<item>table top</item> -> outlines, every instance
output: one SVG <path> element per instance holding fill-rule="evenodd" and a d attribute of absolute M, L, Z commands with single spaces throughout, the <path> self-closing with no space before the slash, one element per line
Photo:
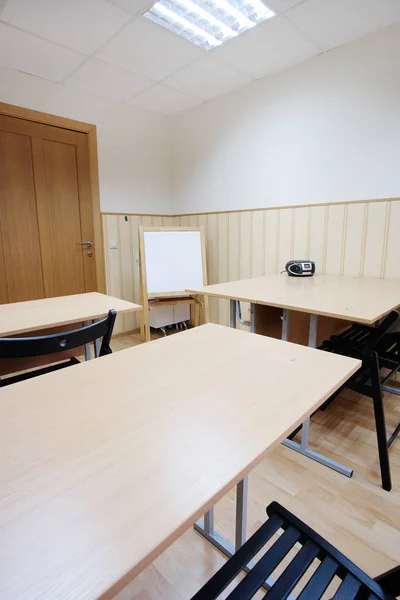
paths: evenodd
<path fill-rule="evenodd" d="M 96 292 L 34 300 L 0 305 L 0 338 L 21 333 L 38 330 L 105 317 L 110 309 L 114 309 L 119 313 L 141 310 L 141 306 L 133 303 Z"/>
<path fill-rule="evenodd" d="M 311 277 L 291 277 L 281 274 L 206 286 L 195 289 L 185 290 L 192 294 L 205 295 L 237 300 L 277 307 L 363 323 L 372 324 L 393 310 L 400 306 L 400 279 L 384 279 L 369 277 L 359 277 L 328 275 L 315 275 Z"/>
<path fill-rule="evenodd" d="M 110 598 L 140 572 L 260 461 L 263 456 L 309 415 L 361 365 L 357 360 L 213 324 L 209 324 L 4 388 L 0 393 L 0 500 L 0 599 L 5 600 L 87 600 Z"/>

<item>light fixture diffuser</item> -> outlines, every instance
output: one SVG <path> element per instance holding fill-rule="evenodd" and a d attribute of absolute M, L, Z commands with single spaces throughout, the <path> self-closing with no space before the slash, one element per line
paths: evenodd
<path fill-rule="evenodd" d="M 210 50 L 263 21 L 275 15 L 275 13 L 265 6 L 261 0 L 158 0 L 143 16 L 148 19 L 205 50 Z"/>

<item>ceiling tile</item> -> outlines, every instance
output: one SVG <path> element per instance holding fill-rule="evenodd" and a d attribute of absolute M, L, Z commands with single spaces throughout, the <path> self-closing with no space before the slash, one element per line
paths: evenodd
<path fill-rule="evenodd" d="M 109 2 L 129 12 L 130 14 L 135 15 L 145 12 L 149 8 L 155 3 L 155 0 L 106 0 Z"/>
<path fill-rule="evenodd" d="M 139 94 L 130 100 L 128 103 L 148 110 L 166 115 L 172 115 L 191 107 L 201 103 L 201 100 L 182 93 L 176 90 L 171 89 L 160 84 L 159 84 Z"/>
<path fill-rule="evenodd" d="M 103 0 L 8 0 L 6 5 L 1 15 L 2 20 L 44 38 L 85 54 L 89 54 L 93 52 L 119 30 L 131 17 L 127 12 Z"/>
<path fill-rule="evenodd" d="M 141 18 L 138 18 L 107 44 L 97 53 L 99 58 L 133 72 L 141 74 L 155 80 L 160 80 L 204 55 L 204 51 L 156 25 Z"/>
<path fill-rule="evenodd" d="M 13 69 L 54 81 L 61 81 L 72 72 L 82 63 L 85 58 L 84 56 L 73 51 L 63 48 L 2 23 L 0 23 L 0 64 L 5 67 Z"/>
<path fill-rule="evenodd" d="M 305 1 L 306 0 L 262 0 L 265 5 L 272 10 L 276 14 L 282 13 L 295 6 Z"/>
<path fill-rule="evenodd" d="M 327 50 L 356 39 L 366 34 L 391 24 L 400 19 L 400 0 L 308 0 L 286 13 L 288 18 L 321 47 Z"/>
<path fill-rule="evenodd" d="M 211 56 L 207 56 L 199 61 L 176 72 L 163 81 L 165 84 L 188 94 L 207 100 L 247 84 L 254 80 L 249 76 L 244 74 L 220 62 Z"/>
<path fill-rule="evenodd" d="M 123 101 L 144 90 L 152 86 L 155 82 L 140 75 L 136 75 L 104 62 L 97 59 L 89 58 L 69 77 L 65 81 L 66 84 L 83 89 L 92 93 L 117 101 Z"/>
<path fill-rule="evenodd" d="M 250 75 L 257 78 L 267 75 L 319 54 L 319 49 L 311 42 L 284 16 L 279 16 L 270 19 L 217 48 L 214 52 L 214 56 Z"/>

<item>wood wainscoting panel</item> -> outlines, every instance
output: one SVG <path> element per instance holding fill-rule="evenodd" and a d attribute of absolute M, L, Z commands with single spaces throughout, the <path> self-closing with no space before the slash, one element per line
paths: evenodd
<path fill-rule="evenodd" d="M 370 204 L 366 205 L 368 209 L 367 218 L 365 240 L 365 245 L 363 271 L 363 276 L 381 277 L 384 259 L 386 251 L 388 229 L 389 223 L 388 219 L 389 203 Z"/>
<path fill-rule="evenodd" d="M 327 217 L 328 221 L 326 245 L 326 249 L 325 262 L 323 271 L 326 273 L 342 274 L 342 270 L 344 251 L 344 232 L 345 224 L 346 206 L 342 204 L 340 205 L 334 205 L 327 207 L 328 215 Z"/>
<path fill-rule="evenodd" d="M 347 215 L 345 231 L 345 253 L 343 265 L 343 274 L 358 276 L 362 271 L 363 254 L 364 244 L 364 228 L 367 205 L 364 203 L 347 205 Z"/>
<path fill-rule="evenodd" d="M 383 276 L 389 278 L 395 278 L 400 277 L 400 266 L 399 262 L 400 252 L 400 237 L 399 233 L 400 213 L 400 201 L 396 202 L 391 202 L 389 207 L 390 211 L 389 215 L 387 248 L 386 247 L 385 261 L 383 264 Z"/>
<path fill-rule="evenodd" d="M 283 271 L 286 261 L 292 258 L 308 258 L 315 261 L 317 273 L 400 277 L 399 259 L 400 239 L 397 226 L 400 221 L 400 199 L 360 202 L 264 209 L 251 211 L 238 211 L 158 217 L 129 215 L 129 221 L 136 229 L 138 223 L 153 224 L 154 219 L 163 220 L 163 225 L 203 226 L 205 233 L 208 271 L 210 284 L 276 273 Z M 108 269 L 108 282 L 113 282 L 113 289 L 107 288 L 109 293 L 129 295 L 116 280 L 121 277 L 114 271 L 121 270 L 120 261 L 127 261 L 128 267 L 123 269 L 123 278 L 128 277 L 131 267 L 128 259 L 118 251 L 109 249 L 105 240 Z M 223 299 L 211 300 L 211 321 L 229 326 L 229 301 Z M 292 323 L 293 335 L 303 339 L 308 326 L 304 316 L 295 316 Z M 320 333 L 324 337 L 341 328 L 342 324 L 320 318 Z M 114 219 L 124 219 L 123 215 L 103 214 L 103 225 Z M 132 252 L 137 246 L 137 238 L 132 234 Z M 139 303 L 136 286 L 133 298 L 126 298 Z M 246 304 L 242 306 L 243 316 L 248 318 Z M 111 253 L 116 253 L 112 266 L 110 260 Z M 274 316 L 272 323 L 281 325 Z M 136 265 L 134 261 L 133 268 L 135 278 Z M 132 316 L 135 321 L 140 317 Z"/>

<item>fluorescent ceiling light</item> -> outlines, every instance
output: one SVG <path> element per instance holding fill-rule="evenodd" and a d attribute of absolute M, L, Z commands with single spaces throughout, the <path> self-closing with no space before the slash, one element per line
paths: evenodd
<path fill-rule="evenodd" d="M 210 50 L 276 14 L 265 6 L 261 0 L 160 0 L 142 16 L 206 50 Z"/>

